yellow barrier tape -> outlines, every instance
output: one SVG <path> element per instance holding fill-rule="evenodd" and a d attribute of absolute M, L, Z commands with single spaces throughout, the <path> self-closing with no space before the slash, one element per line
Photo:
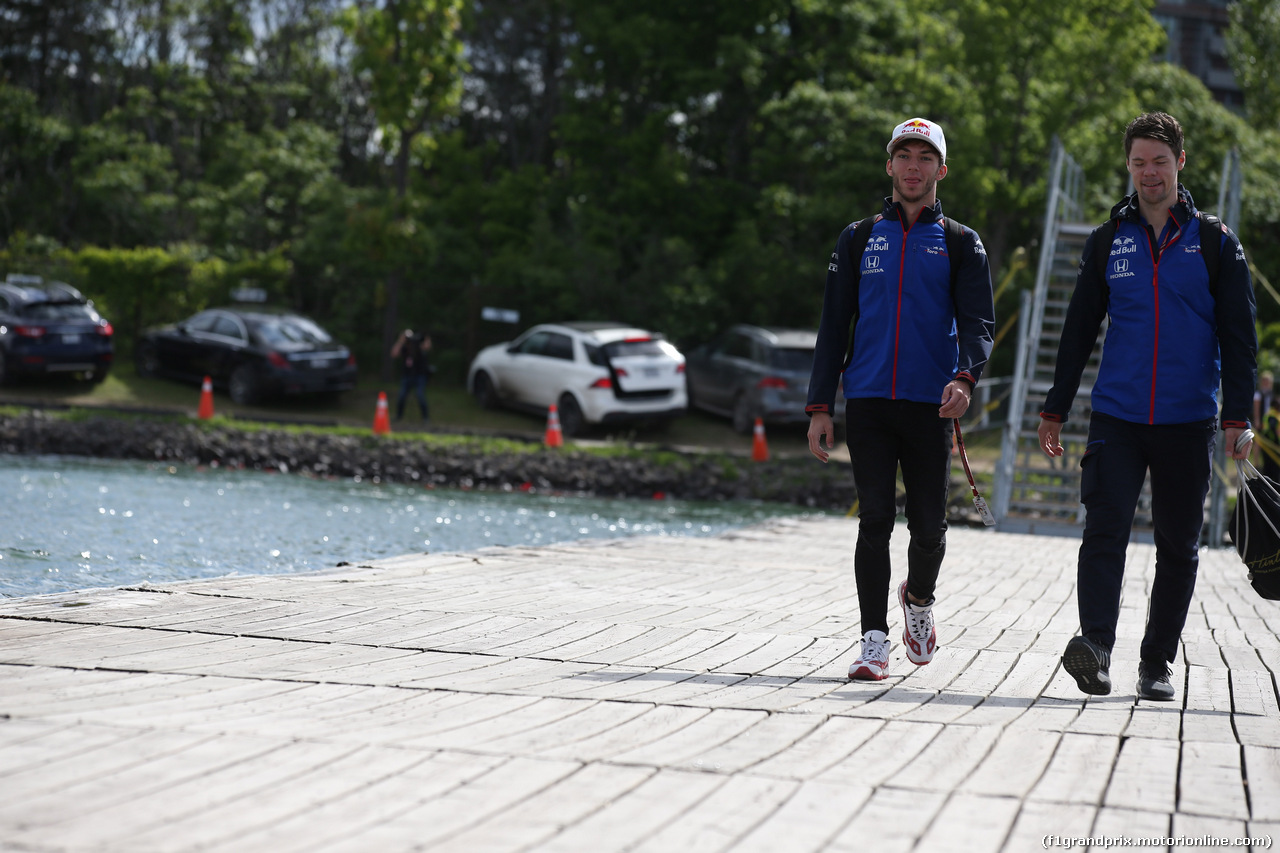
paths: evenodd
<path fill-rule="evenodd" d="M 1280 304 L 1280 295 L 1271 284 L 1265 275 L 1263 275 L 1253 262 L 1249 260 L 1249 268 L 1254 279 L 1260 282 L 1276 302 Z"/>

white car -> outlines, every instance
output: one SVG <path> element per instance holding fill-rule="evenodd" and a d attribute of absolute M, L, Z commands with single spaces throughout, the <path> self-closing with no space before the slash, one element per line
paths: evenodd
<path fill-rule="evenodd" d="M 588 425 L 671 418 L 686 412 L 685 357 L 659 334 L 616 323 L 574 323 L 535 325 L 513 341 L 484 348 L 474 359 L 468 373 L 468 388 L 482 407 L 491 408 L 503 405 L 545 415 L 552 404 L 557 405 L 562 431 L 569 436 L 580 434 Z"/>

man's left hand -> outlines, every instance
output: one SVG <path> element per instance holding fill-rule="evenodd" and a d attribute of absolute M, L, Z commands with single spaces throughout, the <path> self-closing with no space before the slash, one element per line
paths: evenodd
<path fill-rule="evenodd" d="M 947 384 L 943 391 L 939 413 L 939 417 L 949 419 L 958 418 L 964 415 L 970 405 L 971 389 L 968 383 L 962 380 L 954 380 Z"/>
<path fill-rule="evenodd" d="M 1243 460 L 1249 457 L 1252 446 L 1252 441 L 1246 443 L 1243 447 L 1238 449 L 1236 446 L 1237 441 L 1244 430 L 1240 428 L 1227 428 L 1224 432 L 1224 438 L 1226 445 L 1225 449 L 1229 458 L 1239 460 Z"/>

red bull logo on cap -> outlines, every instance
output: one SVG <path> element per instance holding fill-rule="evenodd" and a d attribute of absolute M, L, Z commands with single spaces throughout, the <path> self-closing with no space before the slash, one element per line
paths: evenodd
<path fill-rule="evenodd" d="M 895 144 L 906 138 L 916 138 L 924 140 L 937 149 L 943 160 L 946 160 L 946 145 L 944 133 L 940 126 L 923 118 L 912 118 L 895 127 L 890 141 L 885 149 L 892 155 Z"/>

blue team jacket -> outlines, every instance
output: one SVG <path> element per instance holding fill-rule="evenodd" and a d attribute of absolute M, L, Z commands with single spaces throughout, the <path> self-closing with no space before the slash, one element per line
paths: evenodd
<path fill-rule="evenodd" d="M 1222 424 L 1224 428 L 1248 426 L 1256 368 L 1255 303 L 1246 258 L 1236 236 L 1228 230 L 1222 234 L 1216 299 L 1210 289 L 1208 274 L 1201 252 L 1201 223 L 1190 194 L 1179 185 L 1179 198 L 1159 236 L 1141 216 L 1135 196 L 1128 196 L 1111 211 L 1118 224 L 1104 270 L 1094 264 L 1097 229 L 1087 241 L 1060 342 L 1054 382 L 1041 415 L 1046 419 L 1065 423 L 1104 316 L 1111 318 L 1091 399 L 1092 410 L 1137 424 L 1178 424 L 1213 419 L 1218 415 L 1217 393 L 1221 377 L 1223 390 Z"/>
<path fill-rule="evenodd" d="M 881 220 L 875 223 L 862 256 L 853 258 L 849 246 L 856 222 L 843 229 L 829 265 L 806 412 L 830 412 L 842 371 L 845 398 L 879 398 L 939 403 L 946 384 L 957 378 L 976 384 L 990 355 L 994 325 L 993 295 L 986 253 L 977 233 L 965 227 L 953 293 L 940 201 L 922 210 L 914 223 L 904 223 L 902 208 L 886 198 Z M 855 323 L 850 351 L 849 328 Z"/>

